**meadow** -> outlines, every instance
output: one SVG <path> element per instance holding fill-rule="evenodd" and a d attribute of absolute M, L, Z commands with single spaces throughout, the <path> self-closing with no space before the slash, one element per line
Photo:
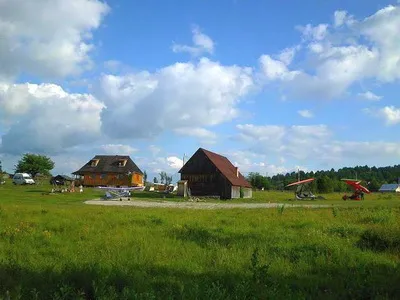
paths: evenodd
<path fill-rule="evenodd" d="M 111 207 L 85 205 L 82 201 L 100 197 L 101 193 L 92 189 L 85 189 L 84 193 L 45 195 L 50 186 L 13 186 L 8 182 L 0 187 L 0 299 L 322 299 L 400 299 L 400 197 L 393 195 L 369 194 L 364 201 L 344 202 L 339 194 L 325 195 L 327 200 L 306 202 L 330 204 L 329 208 L 318 209 L 281 207 L 272 209 L 236 209 L 207 211 L 157 208 Z M 279 192 L 256 192 L 252 200 L 239 199 L 235 202 L 268 202 L 293 203 L 291 193 Z M 154 201 L 184 201 L 174 196 L 162 199 L 155 193 L 138 193 L 133 197 Z"/>

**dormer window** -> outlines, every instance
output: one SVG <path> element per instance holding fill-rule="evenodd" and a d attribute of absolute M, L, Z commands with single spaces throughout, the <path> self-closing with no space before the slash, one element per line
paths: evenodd
<path fill-rule="evenodd" d="M 125 167 L 125 166 L 127 162 L 127 160 L 119 160 L 118 162 L 118 166 L 121 167 Z"/>
<path fill-rule="evenodd" d="M 98 159 L 94 159 L 90 161 L 90 166 L 92 167 L 96 167 L 98 164 L 99 160 Z"/>

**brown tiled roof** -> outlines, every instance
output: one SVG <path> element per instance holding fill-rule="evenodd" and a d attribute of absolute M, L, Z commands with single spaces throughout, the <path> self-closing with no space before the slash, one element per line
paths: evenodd
<path fill-rule="evenodd" d="M 235 166 L 225 157 L 216 153 L 207 150 L 202 148 L 198 149 L 204 152 L 205 154 L 222 174 L 226 177 L 229 182 L 234 186 L 246 187 L 250 188 L 252 187 L 250 183 L 245 179 L 243 175 L 239 172 L 239 176 L 237 178 L 236 170 Z"/>
<path fill-rule="evenodd" d="M 129 156 L 109 155 L 97 155 L 88 162 L 80 169 L 72 174 L 81 175 L 89 173 L 112 173 L 125 174 L 129 172 L 143 174 L 142 172 Z M 122 167 L 118 166 L 118 162 L 122 160 L 127 160 L 126 165 Z M 91 162 L 94 160 L 99 160 L 97 166 L 91 166 Z"/>

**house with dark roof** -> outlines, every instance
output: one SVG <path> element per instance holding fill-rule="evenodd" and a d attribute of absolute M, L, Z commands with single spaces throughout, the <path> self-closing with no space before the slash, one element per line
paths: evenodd
<path fill-rule="evenodd" d="M 72 173 L 78 177 L 84 186 L 143 186 L 143 174 L 142 172 L 129 156 L 109 155 L 97 155 L 89 161 L 77 171 Z"/>
<path fill-rule="evenodd" d="M 196 196 L 218 196 L 222 199 L 240 198 L 242 192 L 244 198 L 252 198 L 252 187 L 250 184 L 233 164 L 225 157 L 202 148 L 199 148 L 180 170 L 181 180 L 186 182 L 191 195 Z"/>
<path fill-rule="evenodd" d="M 50 180 L 50 184 L 63 185 L 67 184 L 65 183 L 70 183 L 74 181 L 74 178 L 72 178 L 66 175 L 56 175 L 58 176 L 53 176 Z"/>
<path fill-rule="evenodd" d="M 400 194 L 400 184 L 384 184 L 380 187 L 379 192 L 399 192 Z"/>

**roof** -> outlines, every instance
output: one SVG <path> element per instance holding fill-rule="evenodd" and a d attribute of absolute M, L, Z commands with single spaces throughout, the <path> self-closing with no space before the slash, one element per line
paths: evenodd
<path fill-rule="evenodd" d="M 109 155 L 97 155 L 86 163 L 82 168 L 77 171 L 72 173 L 76 175 L 82 175 L 86 173 L 111 173 L 126 174 L 130 172 L 133 173 L 133 172 L 143 174 L 142 172 L 129 156 Z M 126 160 L 125 166 L 119 166 L 119 162 Z M 92 166 L 91 163 L 95 160 L 99 160 L 96 166 Z"/>
<path fill-rule="evenodd" d="M 400 184 L 384 184 L 380 187 L 379 191 L 394 191 L 398 188 L 400 188 Z"/>
<path fill-rule="evenodd" d="M 57 175 L 52 178 L 55 178 L 59 177 L 67 181 L 74 181 L 74 179 L 66 175 Z"/>
<path fill-rule="evenodd" d="M 247 187 L 250 188 L 252 187 L 250 183 L 245 179 L 243 175 L 239 172 L 239 177 L 236 173 L 236 168 L 226 157 L 199 147 L 198 151 L 202 151 L 209 159 L 215 166 L 226 178 L 233 186 Z M 180 173 L 184 167 L 179 171 Z"/>

